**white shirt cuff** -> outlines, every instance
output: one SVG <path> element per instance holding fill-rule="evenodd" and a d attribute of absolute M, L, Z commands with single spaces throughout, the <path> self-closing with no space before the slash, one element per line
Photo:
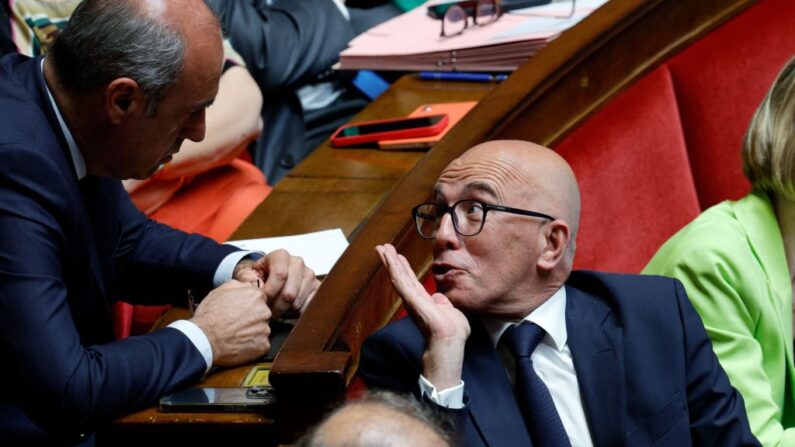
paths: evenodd
<path fill-rule="evenodd" d="M 350 20 L 350 14 L 347 8 L 344 3 L 344 0 L 332 0 L 338 8 L 343 16 L 346 20 Z"/>
<path fill-rule="evenodd" d="M 209 370 L 213 362 L 213 357 L 212 348 L 207 337 L 201 329 L 193 322 L 186 320 L 177 320 L 168 325 L 168 327 L 175 328 L 184 334 L 194 345 L 206 361 L 206 372 Z"/>
<path fill-rule="evenodd" d="M 456 386 L 440 391 L 422 375 L 419 376 L 419 385 L 422 395 L 427 396 L 430 400 L 438 405 L 451 409 L 459 409 L 463 408 L 464 384 L 463 380 Z"/>
<path fill-rule="evenodd" d="M 248 257 L 257 259 L 265 254 L 257 251 L 238 251 L 229 254 L 220 263 L 215 272 L 213 279 L 213 287 L 217 287 L 226 282 L 232 279 L 235 268 L 240 261 Z"/>

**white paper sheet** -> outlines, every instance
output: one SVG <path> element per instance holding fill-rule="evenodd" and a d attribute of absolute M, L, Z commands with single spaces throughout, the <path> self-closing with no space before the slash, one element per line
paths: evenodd
<path fill-rule="evenodd" d="M 326 275 L 341 256 L 349 244 L 340 228 L 290 236 L 230 241 L 226 243 L 247 250 L 262 251 L 266 253 L 279 249 L 285 249 L 293 255 L 302 257 L 306 265 L 318 275 Z"/>

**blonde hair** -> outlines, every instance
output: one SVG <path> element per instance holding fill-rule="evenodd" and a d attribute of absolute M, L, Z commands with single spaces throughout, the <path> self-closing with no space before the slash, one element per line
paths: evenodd
<path fill-rule="evenodd" d="M 795 58 L 787 63 L 778 76 L 754 115 L 745 135 L 742 152 L 743 170 L 745 175 L 754 187 L 791 199 L 795 198 Z"/>

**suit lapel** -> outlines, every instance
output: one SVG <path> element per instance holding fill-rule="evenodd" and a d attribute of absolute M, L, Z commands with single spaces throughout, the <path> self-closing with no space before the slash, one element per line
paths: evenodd
<path fill-rule="evenodd" d="M 79 187 L 83 201 L 83 211 L 82 215 L 86 218 L 85 227 L 88 231 L 86 236 L 88 240 L 90 264 L 96 280 L 99 285 L 102 296 L 105 296 L 105 287 L 106 269 L 103 265 L 110 256 L 110 250 L 114 247 L 108 247 L 108 240 L 113 238 L 109 233 L 114 230 L 112 223 L 102 221 L 108 218 L 103 215 L 109 211 L 100 206 L 101 202 L 100 193 L 99 178 L 89 175 L 79 181 Z"/>
<path fill-rule="evenodd" d="M 578 380 L 581 397 L 592 439 L 595 446 L 616 446 L 625 445 L 625 413 L 626 405 L 623 351 L 623 332 L 621 328 L 611 324 L 608 318 L 612 311 L 601 300 L 572 287 L 566 286 L 567 297 L 566 316 L 568 339 Z"/>
<path fill-rule="evenodd" d="M 469 412 L 474 425 L 487 445 L 495 446 L 510 445 L 532 445 L 509 378 L 489 338 L 478 321 L 470 319 L 472 333 L 467 343 L 462 375 L 467 393 L 470 399 Z"/>

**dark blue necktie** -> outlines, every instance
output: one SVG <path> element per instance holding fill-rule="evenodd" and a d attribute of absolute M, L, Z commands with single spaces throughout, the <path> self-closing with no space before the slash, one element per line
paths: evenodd
<path fill-rule="evenodd" d="M 501 338 L 501 342 L 505 344 L 513 355 L 516 363 L 515 386 L 518 399 L 533 444 L 537 447 L 543 447 L 572 446 L 566 433 L 549 391 L 534 369 L 530 356 L 544 336 L 546 332 L 536 324 L 525 322 L 521 324 L 509 327 Z"/>

